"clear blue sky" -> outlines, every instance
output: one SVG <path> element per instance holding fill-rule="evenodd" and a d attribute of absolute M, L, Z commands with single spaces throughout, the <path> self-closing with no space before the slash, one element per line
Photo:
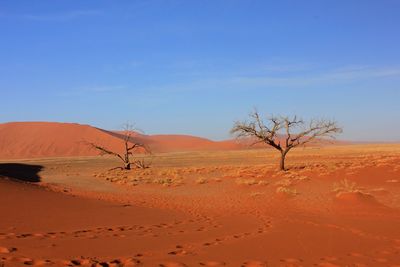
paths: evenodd
<path fill-rule="evenodd" d="M 4 0 L 0 2 L 0 83 L 1 99 L 0 122 L 17 121 L 55 121 L 84 123 L 108 129 L 117 129 L 126 121 L 134 122 L 147 133 L 179 133 L 196 135 L 218 140 L 228 138 L 233 121 L 245 118 L 255 105 L 261 113 L 298 114 L 305 118 L 318 117 L 335 118 L 344 128 L 344 134 L 339 138 L 354 140 L 400 140 L 400 0 L 358 1 L 338 0 L 316 1 L 216 0 L 193 1 L 183 0 L 77 1 L 65 0 L 32 1 Z"/>

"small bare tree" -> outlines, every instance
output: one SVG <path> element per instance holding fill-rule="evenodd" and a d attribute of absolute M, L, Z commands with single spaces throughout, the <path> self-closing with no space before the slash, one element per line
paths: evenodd
<path fill-rule="evenodd" d="M 342 130 L 335 121 L 319 119 L 320 120 L 312 120 L 308 123 L 295 116 L 293 118 L 280 116 L 272 116 L 267 119 L 267 123 L 261 118 L 257 110 L 249 114 L 250 121 L 236 122 L 231 130 L 231 134 L 235 134 L 239 138 L 250 138 L 256 140 L 251 144 L 264 143 L 276 149 L 281 152 L 280 166 L 280 170 L 285 170 L 285 159 L 288 152 L 292 149 L 299 146 L 303 146 L 308 143 L 317 139 L 325 137 L 329 137 L 334 138 L 335 135 L 341 133 Z M 293 133 L 293 131 L 297 131 L 297 133 Z"/>
<path fill-rule="evenodd" d="M 148 166 L 144 159 L 131 161 L 131 157 L 135 151 L 141 150 L 147 153 L 151 153 L 150 149 L 144 144 L 134 141 L 133 137 L 139 129 L 134 128 L 131 124 L 125 124 L 121 136 L 123 140 L 124 144 L 124 153 L 119 153 L 112 151 L 105 147 L 101 145 L 93 143 L 89 143 L 90 146 L 100 152 L 100 155 L 111 155 L 115 156 L 121 160 L 124 165 L 120 169 L 130 170 L 132 164 L 139 168 L 147 168 Z"/>

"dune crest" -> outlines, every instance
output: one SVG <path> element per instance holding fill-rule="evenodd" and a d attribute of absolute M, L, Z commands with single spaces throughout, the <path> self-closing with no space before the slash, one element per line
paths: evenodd
<path fill-rule="evenodd" d="M 89 142 L 100 144 L 116 152 L 122 152 L 123 144 L 121 141 L 121 132 L 113 132 L 93 127 L 89 125 L 84 125 L 73 123 L 43 122 L 13 122 L 9 123 L 0 124 L 0 159 L 32 158 L 47 157 L 93 156 L 98 155 L 98 152 L 86 144 Z M 170 152 L 185 151 L 208 150 L 220 150 L 235 149 L 243 147 L 234 141 L 224 141 L 218 142 L 199 137 L 183 135 L 147 135 L 137 134 L 133 139 L 149 146 L 153 152 Z"/>

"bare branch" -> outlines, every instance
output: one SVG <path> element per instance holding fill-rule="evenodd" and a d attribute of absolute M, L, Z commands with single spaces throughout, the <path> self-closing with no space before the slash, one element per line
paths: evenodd
<path fill-rule="evenodd" d="M 124 168 L 122 169 L 131 170 L 131 163 L 137 165 L 137 162 L 132 162 L 130 157 L 134 155 L 136 149 L 138 153 L 141 150 L 147 153 L 151 153 L 150 148 L 146 145 L 141 143 L 134 140 L 134 136 L 137 135 L 136 129 L 132 125 L 128 123 L 124 125 L 122 134 L 121 138 L 124 143 L 124 153 L 122 154 L 117 153 L 108 149 L 103 146 L 93 143 L 89 143 L 91 147 L 99 151 L 102 156 L 106 154 L 115 156 L 122 160 L 124 164 Z M 144 164 L 138 164 L 143 165 Z"/>
<path fill-rule="evenodd" d="M 123 157 L 119 154 L 109 150 L 106 148 L 102 146 L 92 143 L 88 143 L 91 147 L 100 151 L 100 155 L 113 155 L 119 158 L 123 161 L 124 161 Z"/>
<path fill-rule="evenodd" d="M 279 116 L 279 117 L 272 116 L 268 118 L 267 123 L 264 122 L 257 110 L 256 110 L 249 115 L 251 121 L 236 122 L 230 132 L 238 138 L 250 138 L 256 140 L 251 144 L 264 143 L 280 151 L 282 155 L 281 169 L 284 169 L 284 159 L 286 155 L 292 148 L 309 143 L 317 139 L 327 137 L 333 137 L 337 134 L 342 132 L 342 130 L 335 121 L 325 120 L 311 120 L 307 127 L 304 120 L 295 116 L 292 118 Z M 283 144 L 281 144 L 281 140 L 284 140 Z"/>
<path fill-rule="evenodd" d="M 309 125 L 308 129 L 305 130 L 299 133 L 293 138 L 290 141 L 290 147 L 295 147 L 300 145 L 304 145 L 313 141 L 318 138 L 327 137 L 334 138 L 335 135 L 341 133 L 342 129 L 338 127 L 336 121 L 316 120 L 312 120 Z"/>
<path fill-rule="evenodd" d="M 248 116 L 252 117 L 252 121 L 248 122 L 247 121 L 241 122 L 236 122 L 231 130 L 231 134 L 235 134 L 239 138 L 254 138 L 259 139 L 255 143 L 263 142 L 279 150 L 282 150 L 277 134 L 279 130 L 283 127 L 282 121 L 277 117 L 272 116 L 269 119 L 270 124 L 268 125 L 264 123 L 259 114 L 256 110 Z"/>

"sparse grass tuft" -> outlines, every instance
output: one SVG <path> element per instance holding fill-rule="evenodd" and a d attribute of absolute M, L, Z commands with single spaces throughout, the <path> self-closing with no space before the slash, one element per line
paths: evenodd
<path fill-rule="evenodd" d="M 332 191 L 336 193 L 345 192 L 361 192 L 361 188 L 357 186 L 357 184 L 346 179 L 344 179 L 335 184 L 334 182 Z"/>
<path fill-rule="evenodd" d="M 256 197 L 264 195 L 266 193 L 260 192 L 253 192 L 249 195 L 252 197 Z"/>
<path fill-rule="evenodd" d="M 285 179 L 280 180 L 275 183 L 275 185 L 282 187 L 288 187 L 293 185 L 293 183 L 292 179 L 285 178 Z"/>
<path fill-rule="evenodd" d="M 268 185 L 269 183 L 267 181 L 263 180 L 259 180 L 257 184 L 260 185 Z"/>
<path fill-rule="evenodd" d="M 161 178 L 157 178 L 153 179 L 153 183 L 158 184 L 165 186 L 171 186 L 176 185 L 174 186 L 180 185 L 182 184 L 182 180 L 178 179 L 168 178 L 165 177 Z"/>
<path fill-rule="evenodd" d="M 242 178 L 238 178 L 235 180 L 236 184 L 241 185 L 254 185 L 258 183 L 256 180 L 257 179 L 248 179 Z"/>
<path fill-rule="evenodd" d="M 294 196 L 298 194 L 297 190 L 295 189 L 283 186 L 279 186 L 281 187 L 277 187 L 276 192 L 277 193 L 281 193 L 286 194 L 292 196 Z"/>
<path fill-rule="evenodd" d="M 198 178 L 196 181 L 197 184 L 204 184 L 208 183 L 208 180 L 204 178 Z"/>

